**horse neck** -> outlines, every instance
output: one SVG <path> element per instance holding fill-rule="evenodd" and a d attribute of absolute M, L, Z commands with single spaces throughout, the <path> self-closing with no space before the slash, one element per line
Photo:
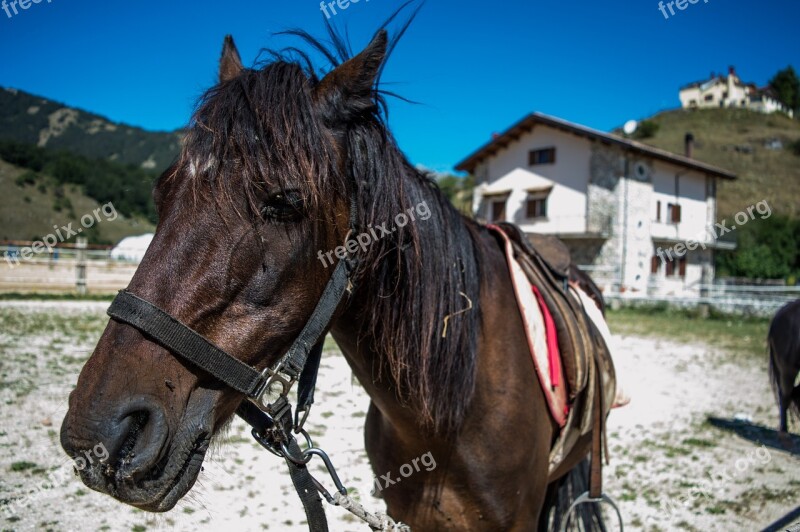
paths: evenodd
<path fill-rule="evenodd" d="M 384 355 L 376 345 L 375 338 L 363 333 L 368 327 L 370 320 L 378 319 L 371 310 L 368 296 L 378 288 L 374 283 L 374 279 L 366 279 L 361 282 L 352 295 L 346 309 L 333 325 L 332 333 L 354 373 L 384 417 L 393 418 L 393 424 L 415 424 L 419 422 L 413 411 L 400 405 L 396 396 L 394 382 Z M 441 242 L 453 236 L 440 228 L 456 229 L 462 235 L 471 235 L 477 227 L 459 215 L 449 203 L 443 203 L 440 192 L 421 182 L 416 181 L 409 184 L 411 195 L 419 201 L 425 201 L 430 208 L 431 219 L 416 221 L 420 239 L 436 242 Z M 395 287 L 382 287 L 381 293 L 392 293 L 392 297 L 403 298 L 409 294 L 400 291 L 414 291 L 422 288 L 407 282 L 403 282 Z M 474 265 L 481 261 L 482 246 L 476 246 L 467 258 L 456 253 L 446 262 L 455 264 L 459 261 L 474 261 Z M 452 320 L 448 325 L 448 334 L 458 336 L 458 320 Z M 467 301 L 459 299 L 457 303 L 459 311 L 467 305 Z M 479 301 L 476 295 L 474 312 L 478 313 Z M 418 315 L 407 316 L 408 320 L 421 319 Z M 436 281 L 442 283 L 449 282 L 445 277 Z M 402 322 L 390 326 L 403 327 Z"/>

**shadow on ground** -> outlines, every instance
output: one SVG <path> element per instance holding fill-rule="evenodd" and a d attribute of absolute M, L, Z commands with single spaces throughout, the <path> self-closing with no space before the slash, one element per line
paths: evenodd
<path fill-rule="evenodd" d="M 800 436 L 792 434 L 781 435 L 778 431 L 764 426 L 741 420 L 717 418 L 710 415 L 707 419 L 710 424 L 718 428 L 730 431 L 747 440 L 781 451 L 789 453 L 795 456 L 800 456 Z"/>
<path fill-rule="evenodd" d="M 725 419 L 709 416 L 707 419 L 710 424 L 718 428 L 732 432 L 740 437 L 752 442 L 800 457 L 800 436 L 790 434 L 782 435 L 774 429 L 742 420 Z M 783 531 L 800 532 L 800 507 L 799 506 L 761 531 L 764 532 L 776 532 Z"/>
<path fill-rule="evenodd" d="M 785 531 L 792 532 L 796 532 L 800 531 L 800 506 L 799 506 L 774 523 L 762 530 L 762 532 L 780 532 Z"/>

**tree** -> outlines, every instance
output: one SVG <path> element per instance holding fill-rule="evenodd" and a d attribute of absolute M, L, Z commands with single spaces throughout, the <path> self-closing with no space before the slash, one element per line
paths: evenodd
<path fill-rule="evenodd" d="M 737 250 L 717 253 L 718 276 L 731 276 L 755 279 L 785 279 L 800 273 L 800 221 L 776 215 L 766 219 L 753 221 L 737 228 Z"/>
<path fill-rule="evenodd" d="M 456 208 L 463 213 L 467 215 L 471 215 L 472 201 L 472 193 L 474 186 L 474 177 L 470 175 L 466 177 L 459 177 L 449 174 L 438 176 L 437 183 L 440 189 Z"/>
<path fill-rule="evenodd" d="M 797 115 L 800 111 L 800 81 L 792 65 L 780 71 L 770 80 L 769 85 L 775 90 L 780 101 L 782 102 Z"/>
<path fill-rule="evenodd" d="M 437 181 L 440 189 L 451 202 L 455 203 L 457 199 L 457 195 L 460 190 L 460 179 L 453 175 L 447 174 L 439 177 Z"/>
<path fill-rule="evenodd" d="M 660 128 L 659 124 L 651 120 L 642 120 L 638 125 L 637 130 L 632 134 L 633 138 L 641 140 L 651 138 L 657 133 Z"/>

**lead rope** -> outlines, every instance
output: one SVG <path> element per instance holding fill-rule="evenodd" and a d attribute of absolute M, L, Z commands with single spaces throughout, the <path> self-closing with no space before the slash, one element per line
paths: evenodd
<path fill-rule="evenodd" d="M 358 502 L 348 495 L 344 495 L 338 492 L 334 492 L 332 496 L 335 505 L 339 506 L 350 512 L 350 513 L 364 522 L 374 531 L 387 531 L 410 532 L 411 528 L 407 525 L 396 522 L 386 514 L 380 512 L 373 514 L 369 512 Z"/>

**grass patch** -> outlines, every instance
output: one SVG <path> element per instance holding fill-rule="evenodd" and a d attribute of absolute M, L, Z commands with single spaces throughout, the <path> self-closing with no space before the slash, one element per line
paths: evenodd
<path fill-rule="evenodd" d="M 33 469 L 38 468 L 38 464 L 26 461 L 16 462 L 12 463 L 10 467 L 11 471 L 16 472 L 22 472 Z"/>
<path fill-rule="evenodd" d="M 692 342 L 704 343 L 721 351 L 730 353 L 737 356 L 754 357 L 766 357 L 766 339 L 769 323 L 768 318 L 753 318 L 713 314 L 707 318 L 702 318 L 693 310 L 670 309 L 663 305 L 654 305 L 649 307 L 629 308 L 607 311 L 607 317 L 611 330 L 617 334 L 648 337 L 654 336 L 681 343 Z"/>
<path fill-rule="evenodd" d="M 717 444 L 711 441 L 697 438 L 687 438 L 682 441 L 683 445 L 694 446 L 704 448 L 712 448 L 717 446 Z"/>

